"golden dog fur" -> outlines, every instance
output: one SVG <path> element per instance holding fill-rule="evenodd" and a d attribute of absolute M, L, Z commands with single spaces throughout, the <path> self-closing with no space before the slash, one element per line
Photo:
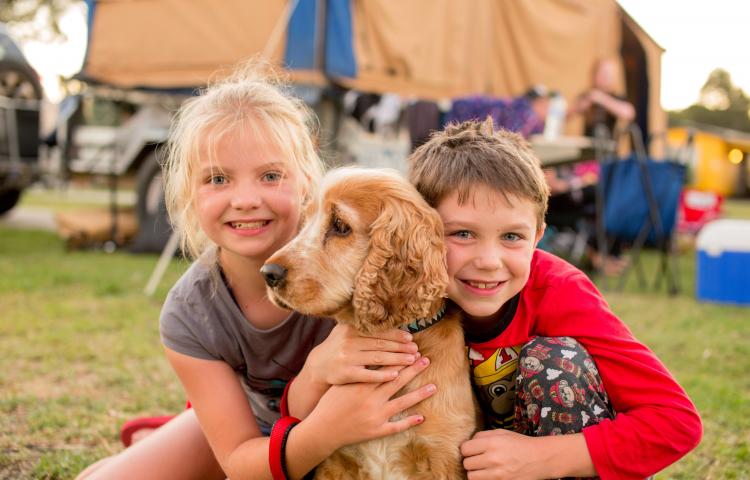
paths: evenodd
<path fill-rule="evenodd" d="M 309 314 L 329 316 L 351 325 L 364 335 L 408 324 L 418 319 L 432 318 L 442 306 L 447 280 L 442 222 L 437 213 L 427 205 L 415 189 L 397 173 L 385 170 L 342 168 L 331 172 L 324 178 L 319 196 L 313 200 L 306 214 L 307 221 L 299 235 L 265 262 L 286 268 L 285 281 L 269 290 L 269 295 L 277 304 Z M 423 424 L 398 434 L 342 448 L 317 468 L 316 479 L 441 479 L 466 478 L 458 446 L 474 433 L 477 420 L 462 329 L 457 313 L 449 311 L 444 319 L 413 336 L 420 352 L 431 360 L 431 365 L 398 394 L 406 393 L 429 383 L 437 385 L 437 393 L 413 408 L 426 418 Z"/>

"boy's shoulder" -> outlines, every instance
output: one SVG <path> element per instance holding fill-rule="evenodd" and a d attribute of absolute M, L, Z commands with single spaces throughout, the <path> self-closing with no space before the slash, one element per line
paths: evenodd
<path fill-rule="evenodd" d="M 585 274 L 578 268 L 561 258 L 553 254 L 540 249 L 536 249 L 533 255 L 531 263 L 529 279 L 527 283 L 531 288 L 540 287 L 547 287 L 557 285 L 567 281 L 578 280 L 582 277 L 587 278 Z"/>

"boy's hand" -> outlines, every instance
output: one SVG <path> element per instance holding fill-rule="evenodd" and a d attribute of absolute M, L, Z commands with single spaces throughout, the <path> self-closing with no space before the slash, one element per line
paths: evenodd
<path fill-rule="evenodd" d="M 393 369 L 370 370 L 367 366 L 397 366 L 401 367 L 413 364 L 418 357 L 417 346 L 413 341 L 410 333 L 397 329 L 391 329 L 381 333 L 376 337 L 365 337 L 360 335 L 349 325 L 337 324 L 326 340 L 312 350 L 308 357 L 305 367 L 314 383 L 327 386 L 361 382 L 372 383 L 381 383 L 394 379 L 397 372 Z"/>
<path fill-rule="evenodd" d="M 539 465 L 536 455 L 538 450 L 535 446 L 534 438 L 510 431 L 501 429 L 496 430 L 480 431 L 471 439 L 461 445 L 461 453 L 464 457 L 463 464 L 467 471 L 469 480 L 498 479 L 532 479 L 543 478 L 543 473 L 538 469 Z"/>
<path fill-rule="evenodd" d="M 343 446 L 397 433 L 422 423 L 423 417 L 417 413 L 391 421 L 391 418 L 412 407 L 435 393 L 436 389 L 434 385 L 426 385 L 416 390 L 395 398 L 393 396 L 429 365 L 428 358 L 421 358 L 409 367 L 388 367 L 384 370 L 399 370 L 396 379 L 383 383 L 355 383 L 330 387 L 304 422 L 306 428 L 314 429 L 317 433 L 316 438 L 333 451 Z"/>

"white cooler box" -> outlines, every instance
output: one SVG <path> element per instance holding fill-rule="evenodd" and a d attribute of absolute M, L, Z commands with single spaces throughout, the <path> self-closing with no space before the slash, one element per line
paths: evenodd
<path fill-rule="evenodd" d="M 750 306 L 750 220 L 739 220 L 725 219 L 711 222 L 705 225 L 701 230 L 697 239 L 697 300 Z"/>

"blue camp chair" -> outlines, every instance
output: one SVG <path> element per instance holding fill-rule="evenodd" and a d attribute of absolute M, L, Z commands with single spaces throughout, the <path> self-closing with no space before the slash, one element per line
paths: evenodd
<path fill-rule="evenodd" d="M 655 160 L 648 156 L 641 132 L 637 125 L 632 124 L 623 132 L 616 133 L 616 139 L 625 133 L 632 138 L 633 153 L 623 158 L 618 158 L 614 151 L 616 142 L 609 142 L 610 150 L 602 156 L 601 169 L 597 191 L 597 246 L 602 258 L 606 258 L 614 242 L 629 245 L 630 263 L 620 276 L 618 289 L 622 289 L 631 271 L 636 270 L 639 286 L 646 289 L 649 285 L 640 262 L 640 251 L 645 246 L 655 247 L 660 253 L 658 270 L 653 282 L 653 289 L 660 289 L 662 279 L 666 280 L 667 290 L 670 294 L 677 294 L 680 288 L 677 271 L 677 259 L 673 241 L 680 193 L 686 179 L 686 166 L 676 158 Z M 607 286 L 606 277 L 602 276 L 605 289 Z"/>

